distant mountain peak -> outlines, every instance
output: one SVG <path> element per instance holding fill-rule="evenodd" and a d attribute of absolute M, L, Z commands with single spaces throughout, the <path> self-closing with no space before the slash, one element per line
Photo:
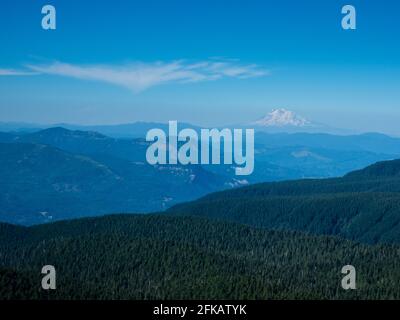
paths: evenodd
<path fill-rule="evenodd" d="M 299 115 L 292 111 L 287 110 L 283 108 L 274 109 L 264 117 L 252 123 L 259 126 L 268 127 L 278 127 L 289 126 L 302 127 L 306 126 L 311 125 L 311 122 L 305 118 Z"/>
<path fill-rule="evenodd" d="M 93 131 L 92 131 L 70 130 L 60 126 L 55 126 L 57 127 L 52 127 L 38 131 L 30 135 L 35 136 L 43 136 L 58 137 L 81 138 L 88 138 L 105 139 L 109 139 L 108 137 L 100 133 Z"/>

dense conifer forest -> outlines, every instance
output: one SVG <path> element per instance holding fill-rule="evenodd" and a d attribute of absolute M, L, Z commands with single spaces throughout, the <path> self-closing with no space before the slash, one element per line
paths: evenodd
<path fill-rule="evenodd" d="M 332 237 L 308 235 L 300 232 L 269 231 L 231 223 L 214 221 L 193 217 L 116 215 L 99 218 L 90 218 L 56 223 L 26 228 L 4 224 L 0 224 L 0 299 L 7 299 L 322 299 L 400 299 L 400 271 L 399 267 L 400 248 L 396 246 L 380 245 L 370 246 Z M 357 290 L 344 291 L 341 286 L 341 267 L 349 263 L 357 268 Z M 49 264 L 55 266 L 57 273 L 57 289 L 48 291 L 41 290 L 41 267 Z"/>
<path fill-rule="evenodd" d="M 377 163 L 364 169 L 350 173 L 342 178 L 326 179 L 312 179 L 258 184 L 226 191 L 210 194 L 196 201 L 177 205 L 169 210 L 168 214 L 199 216 L 221 220 L 237 222 L 253 226 L 276 230 L 295 230 L 318 234 L 339 236 L 348 239 L 370 244 L 383 243 L 400 243 L 400 160 L 394 160 Z"/>

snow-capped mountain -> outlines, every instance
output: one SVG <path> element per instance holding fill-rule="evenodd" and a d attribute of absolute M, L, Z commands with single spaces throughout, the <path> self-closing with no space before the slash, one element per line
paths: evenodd
<path fill-rule="evenodd" d="M 354 132 L 342 129 L 334 128 L 324 124 L 312 121 L 292 111 L 282 108 L 277 109 L 274 109 L 265 116 L 257 120 L 247 124 L 246 127 L 254 128 L 255 130 L 270 133 L 279 133 L 283 132 L 290 133 L 304 132 L 305 133 L 319 133 L 342 134 L 349 134 Z"/>
<path fill-rule="evenodd" d="M 313 124 L 309 120 L 291 111 L 282 108 L 280 109 L 274 109 L 264 117 L 252 123 L 254 125 L 266 127 L 275 127 L 292 126 L 299 127 L 310 126 Z"/>

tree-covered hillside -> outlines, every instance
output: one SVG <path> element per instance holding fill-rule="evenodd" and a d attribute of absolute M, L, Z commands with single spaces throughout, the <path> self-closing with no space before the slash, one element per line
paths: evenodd
<path fill-rule="evenodd" d="M 48 145 L 32 143 L 0 143 L 0 221 L 27 225 L 47 222 L 56 220 L 114 213 L 119 212 L 147 212 L 163 210 L 172 204 L 191 199 L 195 199 L 209 192 L 223 189 L 227 180 L 205 170 L 198 166 L 183 166 L 179 165 L 169 166 L 152 166 L 143 162 L 137 162 L 106 155 L 100 155 L 92 156 L 73 153 Z M 102 141 L 109 138 L 100 138 L 94 134 L 93 139 Z M 82 134 L 77 134 L 79 141 Z M 133 149 L 136 144 L 130 143 Z M 86 145 L 82 143 L 82 151 Z"/>
<path fill-rule="evenodd" d="M 330 237 L 321 237 L 292 232 L 268 231 L 230 223 L 211 221 L 195 217 L 133 216 L 118 215 L 55 223 L 27 228 L 0 224 L 0 297 L 4 299 L 24 298 L 59 299 L 268 299 L 377 299 L 400 298 L 398 261 L 400 252 L 398 247 L 382 246 L 368 246 Z M 42 265 L 54 265 L 57 271 L 57 287 L 56 291 L 46 292 L 40 289 Z M 358 290 L 346 291 L 341 288 L 341 268 L 349 263 L 356 267 Z"/>
<path fill-rule="evenodd" d="M 370 243 L 400 243 L 400 161 L 396 160 L 377 163 L 362 170 L 351 173 L 342 178 L 311 180 L 301 180 L 259 184 L 227 191 L 210 194 L 196 201 L 177 205 L 169 210 L 169 214 L 180 215 L 192 215 L 227 220 L 270 229 L 281 230 L 294 230 L 310 232 L 316 234 L 337 235 L 350 239 Z"/>

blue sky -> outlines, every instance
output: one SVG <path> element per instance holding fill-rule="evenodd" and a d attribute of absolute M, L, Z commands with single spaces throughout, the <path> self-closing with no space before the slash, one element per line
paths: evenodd
<path fill-rule="evenodd" d="M 189 1 L 185 0 L 143 1 L 108 1 L 48 0 L 44 1 L 2 0 L 0 6 L 0 121 L 16 121 L 46 123 L 62 122 L 92 124 L 123 123 L 141 120 L 150 121 L 179 120 L 207 126 L 251 121 L 264 115 L 274 108 L 287 108 L 313 120 L 334 126 L 364 131 L 378 131 L 400 135 L 400 4 L 396 1 L 383 0 L 343 1 L 280 0 L 276 1 Z M 55 5 L 57 12 L 57 30 L 47 32 L 41 28 L 41 7 L 46 4 Z M 341 7 L 346 4 L 353 4 L 357 11 L 357 31 L 346 31 L 341 28 Z"/>

